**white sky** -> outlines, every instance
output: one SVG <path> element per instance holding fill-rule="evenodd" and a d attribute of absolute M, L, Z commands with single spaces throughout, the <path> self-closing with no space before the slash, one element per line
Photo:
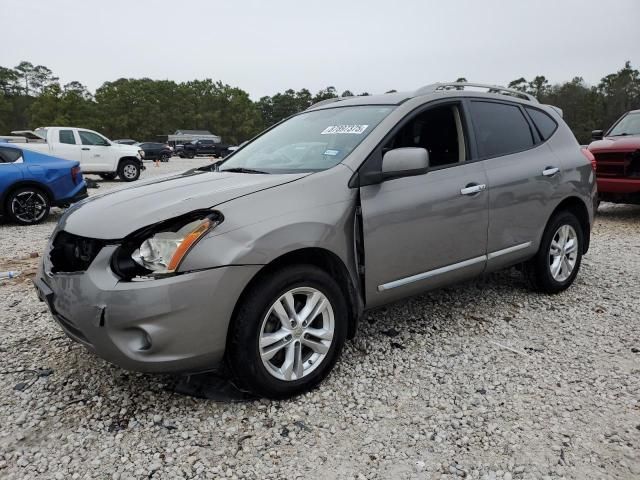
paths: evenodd
<path fill-rule="evenodd" d="M 340 91 L 380 93 L 390 89 L 406 90 L 437 81 L 447 81 L 463 76 L 475 82 L 505 84 L 521 75 L 528 79 L 544 73 L 553 84 L 581 75 L 591 85 L 623 66 L 625 59 L 640 68 L 640 0 L 537 0 L 525 2 L 517 0 L 384 0 L 262 0 L 173 0 L 0 0 L 0 66 L 13 67 L 23 59 L 50 67 L 63 83 L 77 79 L 93 91 L 105 81 L 124 77 L 184 80 L 212 78 L 247 90 L 254 99 L 288 89 L 308 88 L 313 92 L 332 84 Z"/>

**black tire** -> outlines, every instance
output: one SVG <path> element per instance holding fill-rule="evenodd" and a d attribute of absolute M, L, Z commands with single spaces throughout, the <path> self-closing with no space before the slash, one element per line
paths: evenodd
<path fill-rule="evenodd" d="M 160 158 L 161 162 L 168 162 L 171 155 L 172 154 L 166 153 L 162 153 Z"/>
<path fill-rule="evenodd" d="M 553 216 L 548 223 L 542 238 L 539 250 L 535 257 L 525 264 L 525 271 L 532 287 L 536 290 L 545 293 L 555 294 L 565 290 L 572 284 L 579 271 L 584 247 L 584 233 L 580 224 L 576 216 L 572 213 L 568 211 L 562 211 Z M 552 273 L 551 245 L 554 240 L 559 238 L 559 231 L 562 226 L 571 227 L 575 233 L 577 238 L 576 253 L 573 269 L 566 279 L 557 280 Z"/>
<path fill-rule="evenodd" d="M 195 153 L 196 152 L 190 151 L 186 153 L 186 157 L 189 159 L 193 159 L 195 157 Z"/>
<path fill-rule="evenodd" d="M 48 195 L 42 190 L 36 187 L 29 186 L 16 189 L 8 195 L 5 204 L 5 211 L 10 219 L 15 223 L 22 225 L 32 225 L 40 223 L 48 217 L 50 209 L 50 201 Z"/>
<path fill-rule="evenodd" d="M 120 162 L 118 169 L 118 175 L 121 180 L 126 182 L 130 182 L 135 181 L 139 178 L 141 171 L 139 163 L 131 159 L 125 159 Z"/>
<path fill-rule="evenodd" d="M 100 177 L 105 180 L 113 180 L 117 177 L 117 173 L 113 172 L 115 173 L 105 173 L 99 174 Z"/>
<path fill-rule="evenodd" d="M 347 303 L 337 283 L 327 273 L 315 266 L 309 265 L 294 265 L 277 271 L 257 283 L 243 297 L 243 302 L 236 311 L 228 336 L 226 360 L 237 387 L 257 395 L 272 398 L 287 398 L 309 390 L 321 382 L 331 371 L 340 355 L 347 334 L 348 310 Z M 297 380 L 287 380 L 279 379 L 268 371 L 261 358 L 259 342 L 263 324 L 269 321 L 267 316 L 271 307 L 286 292 L 297 288 L 309 288 L 321 292 L 328 301 L 333 312 L 333 337 L 325 355 L 315 366 L 307 359 L 302 363 L 312 370 Z M 307 349 L 306 356 L 314 353 L 303 345 L 305 340 L 301 339 L 297 343 L 299 349 Z M 314 318 L 324 321 L 319 314 Z M 313 319 L 309 325 L 314 325 Z M 285 353 L 285 347 L 280 350 Z"/>

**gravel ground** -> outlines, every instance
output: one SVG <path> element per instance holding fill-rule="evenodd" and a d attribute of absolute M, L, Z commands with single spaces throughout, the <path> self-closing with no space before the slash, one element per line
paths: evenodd
<path fill-rule="evenodd" d="M 603 205 L 596 220 L 591 249 L 573 288 L 557 296 L 531 294 L 517 270 L 505 271 L 367 313 L 357 339 L 349 342 L 334 372 L 317 390 L 289 401 L 214 402 L 179 395 L 171 391 L 172 377 L 127 373 L 95 357 L 62 335 L 27 281 L 0 282 L 0 438 L 0 477 L 8 479 L 47 478 L 165 478 L 470 478 L 505 479 L 571 478 L 582 479 L 640 479 L 640 302 L 637 295 L 640 276 L 640 207 Z M 39 227 L 0 226 L 0 264 L 21 255 L 42 250 L 57 215 Z M 148 167 L 145 177 L 209 161 L 175 160 L 160 168 Z M 99 191 L 119 184 L 105 182 Z"/>

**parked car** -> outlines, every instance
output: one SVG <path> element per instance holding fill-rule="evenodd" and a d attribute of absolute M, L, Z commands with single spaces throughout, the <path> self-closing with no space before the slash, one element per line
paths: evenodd
<path fill-rule="evenodd" d="M 138 143 L 140 143 L 135 140 L 131 139 L 120 139 L 116 140 L 113 140 L 113 144 L 114 143 L 129 145 L 134 145 Z"/>
<path fill-rule="evenodd" d="M 220 143 L 216 143 L 212 140 L 195 140 L 185 144 L 179 154 L 180 158 L 193 158 L 197 155 L 209 155 L 219 157 L 227 156 L 229 152 L 227 151 L 228 145 Z"/>
<path fill-rule="evenodd" d="M 226 366 L 239 387 L 267 397 L 286 397 L 313 388 L 332 370 L 346 339 L 354 336 L 364 310 L 507 267 L 520 264 L 536 290 L 549 293 L 561 292 L 573 283 L 589 245 L 596 188 L 593 168 L 557 109 L 540 104 L 532 96 L 494 86 L 488 92 L 468 90 L 466 84 L 435 84 L 413 92 L 323 101 L 269 129 L 222 162 L 122 191 L 109 192 L 65 214 L 51 238 L 35 281 L 37 290 L 66 334 L 107 360 L 128 369 L 152 372 L 200 372 Z"/>
<path fill-rule="evenodd" d="M 595 158 L 598 190 L 599 198 L 604 201 L 617 203 L 640 204 L 640 109 L 625 113 L 605 134 L 602 130 L 593 130 L 592 135 L 593 141 L 588 148 Z"/>
<path fill-rule="evenodd" d="M 160 160 L 163 162 L 168 162 L 171 157 L 173 153 L 172 148 L 168 145 L 163 143 L 155 142 L 145 142 L 137 144 L 137 146 L 144 151 L 144 158 L 147 160 Z"/>
<path fill-rule="evenodd" d="M 87 196 L 87 188 L 78 162 L 65 160 L 26 149 L 24 144 L 17 144 L 0 143 L 0 215 L 6 216 L 13 222 L 24 225 L 36 224 L 46 219 L 52 206 L 65 207 Z"/>
<path fill-rule="evenodd" d="M 144 167 L 142 163 L 144 152 L 140 148 L 133 146 L 113 143 L 105 137 L 97 132 L 85 129 L 72 127 L 44 127 L 35 130 L 35 134 L 47 142 L 41 143 L 26 143 L 23 148 L 50 154 L 62 158 L 79 162 L 84 173 L 98 174 L 105 179 L 115 179 L 118 175 L 121 180 L 128 182 L 137 180 Z"/>

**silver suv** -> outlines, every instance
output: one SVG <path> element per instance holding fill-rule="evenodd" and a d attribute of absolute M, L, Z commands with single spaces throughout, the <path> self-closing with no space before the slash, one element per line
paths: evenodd
<path fill-rule="evenodd" d="M 128 369 L 151 372 L 199 372 L 226 366 L 239 387 L 267 397 L 285 397 L 310 389 L 332 370 L 346 339 L 354 336 L 363 311 L 484 273 L 519 264 L 537 290 L 555 294 L 572 285 L 589 244 L 596 189 L 593 168 L 556 108 L 539 104 L 533 97 L 507 89 L 467 84 L 436 84 L 407 93 L 333 99 L 317 104 L 267 130 L 219 164 L 97 196 L 69 209 L 62 217 L 49 244 L 35 282 L 39 294 L 67 335 L 107 360 Z"/>

